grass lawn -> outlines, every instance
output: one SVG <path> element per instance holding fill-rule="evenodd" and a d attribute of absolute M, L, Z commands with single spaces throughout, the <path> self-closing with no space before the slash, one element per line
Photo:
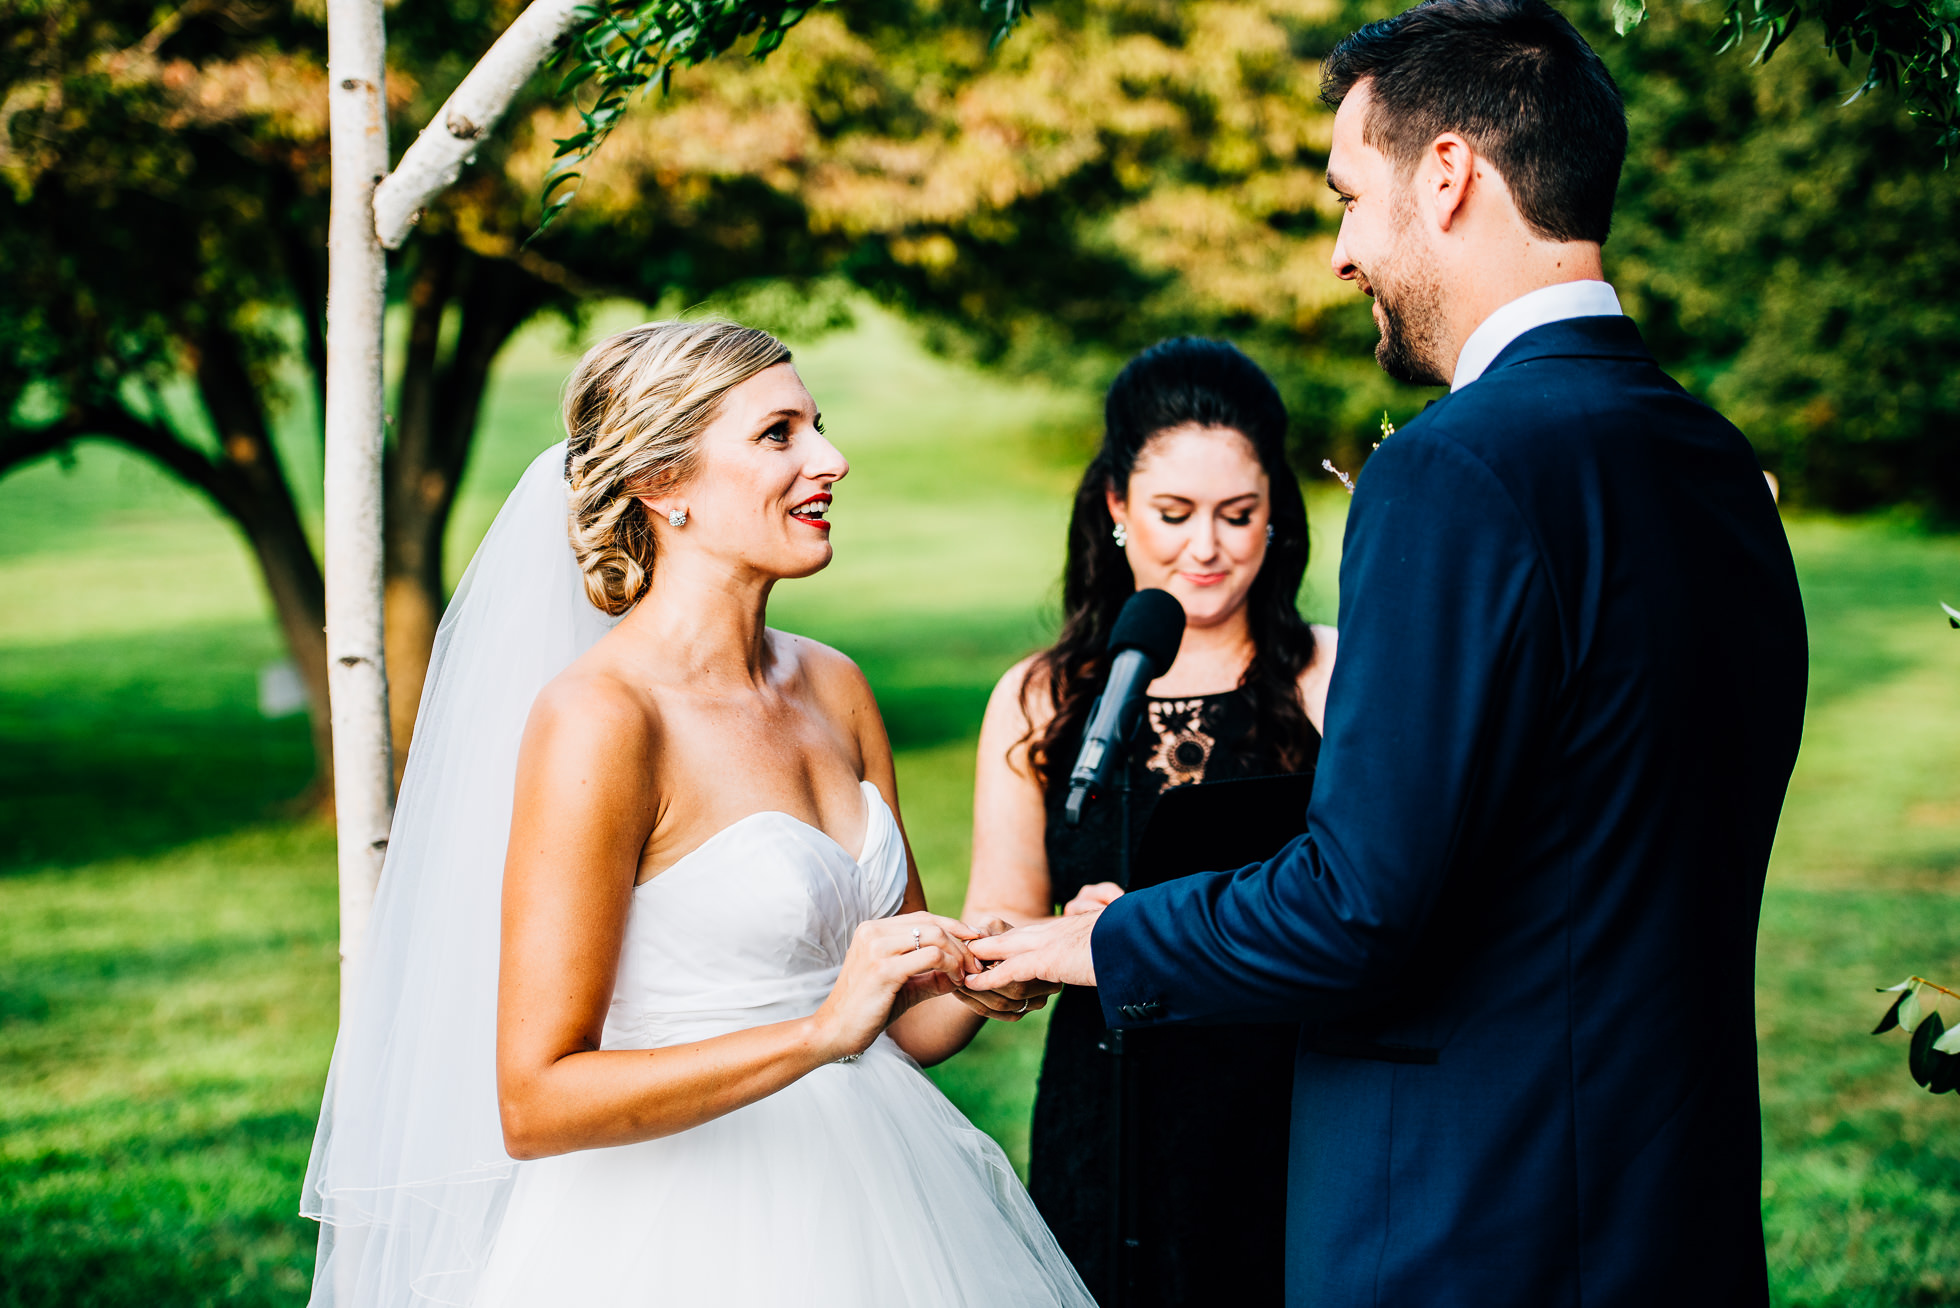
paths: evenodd
<path fill-rule="evenodd" d="M 303 1303 L 315 1231 L 294 1214 L 336 1016 L 332 833 L 281 809 L 308 777 L 304 722 L 258 713 L 257 674 L 281 655 L 256 576 L 238 536 L 191 493 L 115 449 L 87 447 L 67 470 L 50 460 L 0 481 L 0 1306 Z M 1933 601 L 1960 595 L 1960 542 L 1883 521 L 1791 520 L 1811 624 L 1814 678 L 1806 737 L 1766 894 L 1758 969 L 1765 1156 L 1764 1208 L 1776 1294 L 1782 1305 L 1960 1304 L 1960 1099 L 1927 1097 L 1905 1077 L 1903 1041 L 1864 1035 L 1882 1006 L 1870 988 L 1915 972 L 1960 977 L 1960 634 L 1948 632 Z M 965 877 L 973 733 L 991 681 L 1050 629 L 1068 492 L 1096 427 L 1095 397 L 1003 383 L 928 360 L 889 321 L 876 318 L 800 352 L 801 365 L 854 469 L 838 495 L 835 566 L 778 592 L 775 622 L 836 644 L 861 661 L 881 697 L 897 744 L 904 811 L 935 906 L 956 909 Z M 452 537 L 452 576 L 529 457 L 554 438 L 552 412 L 568 343 L 546 330 L 518 341 L 502 363 Z M 996 1029 L 934 1076 L 973 1118 L 1022 1159 L 1041 1029 L 1033 1022 Z M 1320 486 L 1312 498 L 1317 554 L 1305 601 L 1315 617 L 1331 617 L 1342 495 Z M 296 416 L 286 448 L 309 449 Z"/>

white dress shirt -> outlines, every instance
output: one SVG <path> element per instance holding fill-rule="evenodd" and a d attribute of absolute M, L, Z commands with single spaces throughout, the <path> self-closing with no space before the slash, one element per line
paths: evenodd
<path fill-rule="evenodd" d="M 1452 393 L 1476 381 L 1511 342 L 1530 329 L 1567 319 L 1596 316 L 1621 316 L 1624 312 L 1613 288 L 1605 281 L 1583 280 L 1545 286 L 1515 299 L 1490 314 L 1465 343 L 1459 355 L 1451 385 Z"/>

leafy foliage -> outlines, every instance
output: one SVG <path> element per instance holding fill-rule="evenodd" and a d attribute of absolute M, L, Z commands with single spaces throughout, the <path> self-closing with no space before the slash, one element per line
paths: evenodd
<path fill-rule="evenodd" d="M 1901 1027 L 1912 1032 L 1908 1052 L 1908 1070 L 1916 1083 L 1935 1095 L 1960 1090 L 1960 1027 L 1948 1030 L 1938 1009 L 1928 1009 L 1920 996 L 1925 989 L 1958 999 L 1959 994 L 1915 975 L 1892 987 L 1882 989 L 1880 993 L 1896 993 L 1898 997 L 1887 1009 L 1872 1033 L 1877 1036 Z"/>
<path fill-rule="evenodd" d="M 578 106 L 582 128 L 555 142 L 557 158 L 545 181 L 539 232 L 545 231 L 573 199 L 581 173 L 575 169 L 594 154 L 622 119 L 635 95 L 657 82 L 663 91 L 670 90 L 673 68 L 698 65 L 727 51 L 744 38 L 752 38 L 751 55 L 764 59 L 816 5 L 830 0 L 616 0 L 599 0 L 580 9 L 581 21 L 572 31 L 567 48 L 573 61 L 559 88 L 560 94 L 589 84 L 596 98 L 590 107 Z"/>
<path fill-rule="evenodd" d="M 573 199 L 581 174 L 577 169 L 595 153 L 621 121 L 634 97 L 657 83 L 663 92 L 671 91 L 673 70 L 703 64 L 747 41 L 749 57 L 760 62 L 781 45 L 788 32 L 819 6 L 836 0 L 596 0 L 582 8 L 567 45 L 571 66 L 560 81 L 559 94 L 584 86 L 594 97 L 591 107 L 578 106 L 581 129 L 555 141 L 556 155 L 543 188 L 544 207 L 538 230 L 541 234 Z M 990 48 L 998 46 L 1029 10 L 1028 0 L 981 0 L 981 9 L 995 24 Z"/>
<path fill-rule="evenodd" d="M 1842 103 L 1857 85 L 1816 42 L 1800 36 L 1767 65 L 1709 56 L 1709 25 L 1690 8 L 1667 6 L 1621 41 L 1597 18 L 1573 11 L 1619 82 L 1627 101 L 1632 141 L 1606 254 L 1607 272 L 1658 357 L 1681 382 L 1737 423 L 1781 482 L 1786 502 L 1850 512 L 1905 502 L 1945 519 L 1960 518 L 1960 245 L 1946 235 L 1960 227 L 1960 170 L 1949 170 L 1932 134 L 1890 93 Z"/>
<path fill-rule="evenodd" d="M 1866 70 L 1857 94 L 1883 89 L 1896 90 L 1912 113 L 1929 119 L 1940 128 L 1938 145 L 1950 153 L 1960 149 L 1960 5 L 1951 0 L 1727 0 L 1718 34 L 1718 48 L 1725 52 L 1756 41 L 1755 63 L 1767 61 L 1806 20 L 1816 20 L 1824 30 L 1824 47 L 1848 69 L 1862 59 Z M 1647 16 L 1646 0 L 1612 0 L 1615 29 L 1624 34 Z"/>
<path fill-rule="evenodd" d="M 586 221 L 631 232 L 705 188 L 749 196 L 750 214 L 722 214 L 750 250 L 793 238 L 817 261 L 926 325 L 938 347 L 1072 379 L 1105 380 L 1122 353 L 1178 332 L 1229 335 L 1274 373 L 1293 413 L 1300 467 L 1361 466 L 1384 408 L 1403 421 L 1431 394 L 1388 381 L 1371 360 L 1376 330 L 1363 298 L 1331 277 L 1327 263 L 1340 217 L 1322 182 L 1331 116 L 1317 101 L 1317 56 L 1354 25 L 1392 10 L 1394 0 L 1051 0 L 1000 48 L 971 0 L 869 0 L 816 9 L 768 62 L 726 58 L 676 74 L 659 111 L 626 115 L 582 182 Z M 1960 512 L 1960 245 L 1928 236 L 1960 227 L 1960 172 L 1948 172 L 1931 134 L 1889 93 L 1841 105 L 1858 83 L 1802 34 L 1766 67 L 1711 54 L 1712 16 L 1667 6 L 1621 41 L 1600 9 L 1569 9 L 1612 67 L 1629 102 L 1634 142 L 1607 251 L 1608 272 L 1669 371 L 1742 425 L 1793 503 L 1849 510 L 1905 501 L 1958 517 Z M 535 186 L 555 164 L 549 144 L 519 150 Z M 564 108 L 551 135 L 571 139 L 585 124 Z"/>
<path fill-rule="evenodd" d="M 1421 400 L 1383 377 L 1371 359 L 1374 330 L 1364 299 L 1331 276 L 1327 262 L 1340 216 L 1323 180 L 1332 113 L 1319 103 L 1315 54 L 1340 37 L 1356 16 L 1334 0 L 1054 0 L 1026 18 L 1014 41 L 994 47 L 998 26 L 973 0 L 870 0 L 815 9 L 767 62 L 730 58 L 676 71 L 657 111 L 624 115 L 580 182 L 579 223 L 610 228 L 637 248 L 643 229 L 702 193 L 744 187 L 751 214 L 717 214 L 751 251 L 794 240 L 822 265 L 923 325 L 936 347 L 967 357 L 1099 384 L 1123 353 L 1180 331 L 1232 335 L 1277 374 L 1297 414 L 1303 454 L 1359 461 L 1386 406 L 1406 416 Z M 516 147 L 518 162 L 539 187 L 564 158 L 540 135 Z M 568 106 L 541 132 L 571 140 L 585 124 Z M 774 224 L 777 211 L 803 218 L 802 234 Z M 557 227 L 536 248 L 556 252 Z"/>

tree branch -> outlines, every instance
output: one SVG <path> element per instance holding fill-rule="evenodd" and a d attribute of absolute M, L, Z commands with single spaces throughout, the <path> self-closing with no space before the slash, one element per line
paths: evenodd
<path fill-rule="evenodd" d="M 0 438 L 0 476 L 20 465 L 60 449 L 81 434 L 73 430 L 67 421 L 36 428 L 20 429 L 9 428 Z"/>
<path fill-rule="evenodd" d="M 459 484 L 476 429 L 480 408 L 492 365 L 503 346 L 515 332 L 551 299 L 555 288 L 534 276 L 519 263 L 479 258 L 464 294 L 456 343 L 442 378 L 434 446 L 436 462 L 453 484 Z"/>
<path fill-rule="evenodd" d="M 85 405 L 74 408 L 57 421 L 35 428 L 8 428 L 0 438 L 0 475 L 30 460 L 55 451 L 78 439 L 93 437 L 115 441 L 145 454 L 209 496 L 223 512 L 236 518 L 244 505 L 237 486 L 204 454 L 158 424 L 139 418 L 117 405 Z"/>
<path fill-rule="evenodd" d="M 378 185 L 374 197 L 375 230 L 382 245 L 398 248 L 430 199 L 453 183 L 484 137 L 494 128 L 524 84 L 545 64 L 572 26 L 582 0 L 534 0 L 474 67 L 403 156 L 393 172 Z"/>

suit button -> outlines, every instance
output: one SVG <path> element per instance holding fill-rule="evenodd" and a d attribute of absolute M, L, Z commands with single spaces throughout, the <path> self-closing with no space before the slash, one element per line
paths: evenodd
<path fill-rule="evenodd" d="M 1145 1019 L 1153 1019 L 1159 1017 L 1163 1011 L 1163 1003 L 1156 1001 L 1151 1001 L 1138 1006 L 1138 1016 Z"/>
<path fill-rule="evenodd" d="M 1136 1020 L 1138 1016 L 1135 1005 L 1125 1005 L 1119 1006 L 1119 1012 L 1125 1019 Z"/>

